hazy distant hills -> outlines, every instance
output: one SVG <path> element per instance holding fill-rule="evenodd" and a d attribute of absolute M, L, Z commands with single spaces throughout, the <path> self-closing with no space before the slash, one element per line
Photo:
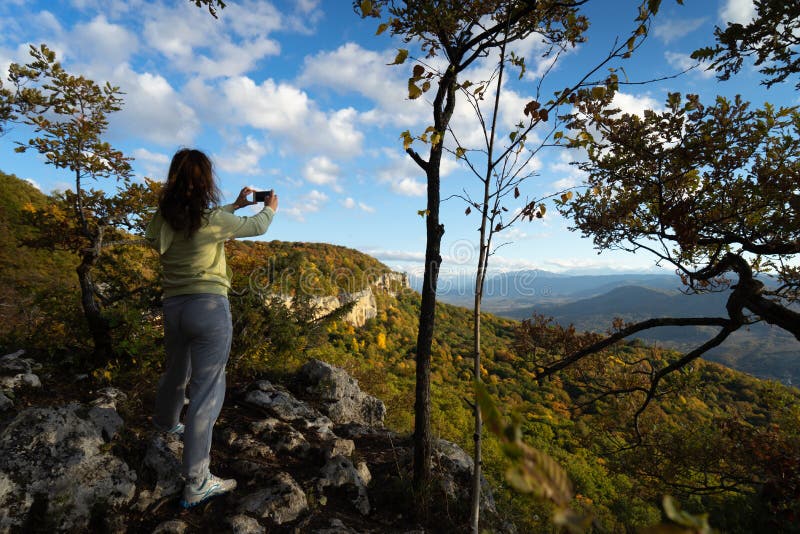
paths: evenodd
<path fill-rule="evenodd" d="M 552 317 L 563 325 L 574 324 L 579 330 L 605 332 L 615 317 L 620 317 L 629 323 L 655 317 L 692 317 L 727 316 L 725 308 L 728 292 L 697 295 L 680 293 L 680 279 L 675 275 L 640 274 L 584 275 L 573 276 L 536 271 L 519 271 L 488 278 L 483 310 L 510 318 L 524 319 L 535 313 Z M 707 358 L 763 378 L 776 379 L 788 384 L 800 384 L 800 342 L 782 330 L 763 323 L 735 333 L 720 347 L 708 353 Z M 645 341 L 680 350 L 690 350 L 714 336 L 717 329 L 709 327 L 664 327 L 645 332 L 639 337 Z M 444 302 L 471 307 L 473 299 L 472 279 L 444 278 L 438 296 Z"/>
<path fill-rule="evenodd" d="M 537 270 L 529 270 L 498 274 L 487 278 L 484 292 L 485 296 L 484 305 L 491 312 L 512 316 L 514 310 L 544 303 L 562 302 L 570 302 L 585 298 L 602 295 L 616 288 L 627 286 L 637 286 L 669 291 L 677 291 L 681 285 L 678 276 L 667 274 L 620 274 L 598 275 L 566 275 Z M 466 276 L 454 276 L 442 275 L 439 280 L 438 293 L 440 299 L 450 303 L 471 306 L 474 288 L 474 278 Z M 415 289 L 420 290 L 422 282 L 421 278 L 412 278 L 411 283 Z"/>

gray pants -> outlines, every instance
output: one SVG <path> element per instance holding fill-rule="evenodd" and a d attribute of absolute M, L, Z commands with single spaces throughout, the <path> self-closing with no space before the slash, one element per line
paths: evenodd
<path fill-rule="evenodd" d="M 181 410 L 184 404 L 185 390 L 189 382 L 190 401 L 185 419 L 183 462 L 183 474 L 189 482 L 203 480 L 209 474 L 209 457 L 212 439 L 212 431 L 221 409 L 226 389 L 225 368 L 230 351 L 232 336 L 232 325 L 229 302 L 226 296 L 211 294 L 194 294 L 171 297 L 163 300 L 164 314 L 166 361 L 166 369 L 159 382 L 156 400 L 154 424 L 161 429 L 170 429 L 178 423 Z"/>

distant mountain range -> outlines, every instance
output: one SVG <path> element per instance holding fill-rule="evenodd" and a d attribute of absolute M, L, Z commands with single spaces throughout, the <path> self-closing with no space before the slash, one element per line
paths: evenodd
<path fill-rule="evenodd" d="M 580 275 L 575 276 L 537 271 L 519 271 L 494 276 L 487 279 L 483 310 L 502 316 L 521 320 L 536 314 L 548 316 L 563 325 L 574 324 L 579 330 L 605 332 L 616 316 L 633 323 L 655 317 L 698 317 L 727 316 L 725 309 L 728 292 L 695 295 L 682 293 L 680 279 L 675 275 L 645 274 Z M 758 324 L 734 333 L 723 345 L 709 352 L 707 358 L 762 378 L 779 380 L 787 384 L 800 384 L 800 342 L 784 331 L 766 324 Z M 710 327 L 664 327 L 644 332 L 638 337 L 647 342 L 684 351 L 691 350 L 715 335 L 717 329 Z M 473 300 L 473 280 L 462 277 L 444 277 L 439 286 L 439 298 L 447 303 L 471 307 Z"/>

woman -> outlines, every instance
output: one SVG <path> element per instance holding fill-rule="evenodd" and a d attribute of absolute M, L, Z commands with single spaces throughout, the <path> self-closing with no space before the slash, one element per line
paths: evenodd
<path fill-rule="evenodd" d="M 163 273 L 162 277 L 166 359 L 166 369 L 159 382 L 153 421 L 158 428 L 183 435 L 184 446 L 182 468 L 186 482 L 181 503 L 187 509 L 215 496 L 229 492 L 236 487 L 236 480 L 224 480 L 209 473 L 209 459 L 213 428 L 222 407 L 225 391 L 225 369 L 231 345 L 232 325 L 227 293 L 230 286 L 230 273 L 226 265 L 224 242 L 231 238 L 256 236 L 265 233 L 278 207 L 278 195 L 268 196 L 261 211 L 252 217 L 240 217 L 233 214 L 236 209 L 253 204 L 247 197 L 254 190 L 244 187 L 233 204 L 218 207 L 219 196 L 210 159 L 199 150 L 181 149 L 172 158 L 166 185 L 161 192 L 158 211 L 146 230 L 146 239 L 159 251 Z M 190 399 L 184 427 L 179 421 L 188 382 Z"/>

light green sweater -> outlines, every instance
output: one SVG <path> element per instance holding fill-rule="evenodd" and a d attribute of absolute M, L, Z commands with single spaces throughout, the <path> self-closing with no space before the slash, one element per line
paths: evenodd
<path fill-rule="evenodd" d="M 158 211 L 146 229 L 145 238 L 160 254 L 163 271 L 162 285 L 164 298 L 178 295 L 204 293 L 227 295 L 230 284 L 231 271 L 227 268 L 224 246 L 226 239 L 257 236 L 265 233 L 274 216 L 274 210 L 265 206 L 257 215 L 241 217 L 233 214 L 234 208 L 233 203 L 208 211 L 207 221 L 192 237 L 187 239 L 184 232 L 176 232 L 163 218 Z"/>

